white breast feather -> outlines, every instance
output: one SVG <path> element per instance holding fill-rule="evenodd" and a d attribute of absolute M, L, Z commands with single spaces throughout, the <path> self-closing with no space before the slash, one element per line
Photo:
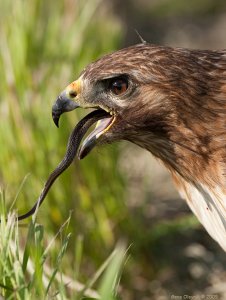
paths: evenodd
<path fill-rule="evenodd" d="M 222 248 L 226 251 L 226 195 L 222 192 L 220 188 L 217 188 L 213 191 L 202 185 L 195 186 L 183 180 L 183 188 L 179 189 L 180 194 L 187 202 L 189 206 L 193 212 L 206 229 L 210 236 L 219 243 Z"/>

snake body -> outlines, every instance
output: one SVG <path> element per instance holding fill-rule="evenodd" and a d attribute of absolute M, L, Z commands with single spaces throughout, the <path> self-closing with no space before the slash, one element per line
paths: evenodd
<path fill-rule="evenodd" d="M 80 143 L 85 134 L 92 124 L 101 119 L 106 118 L 106 112 L 102 110 L 95 110 L 82 119 L 74 128 L 69 138 L 65 155 L 63 159 L 49 176 L 40 195 L 38 199 L 32 208 L 26 213 L 17 217 L 19 221 L 27 218 L 33 214 L 40 206 L 46 197 L 51 187 L 55 181 L 59 176 L 61 174 L 70 166 L 74 159 L 76 155 L 79 148 Z"/>

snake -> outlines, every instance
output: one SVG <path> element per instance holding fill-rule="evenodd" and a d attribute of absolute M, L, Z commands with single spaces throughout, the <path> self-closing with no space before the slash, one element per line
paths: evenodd
<path fill-rule="evenodd" d="M 97 121 L 106 117 L 106 112 L 102 110 L 98 109 L 93 111 L 87 115 L 81 120 L 77 124 L 72 131 L 69 137 L 65 154 L 62 160 L 57 166 L 50 174 L 46 182 L 45 183 L 43 188 L 38 199 L 30 210 L 26 213 L 17 217 L 18 221 L 24 220 L 34 214 L 35 212 L 41 205 L 45 199 L 50 189 L 57 178 L 70 166 L 74 159 L 78 151 L 80 143 L 81 143 L 82 139 L 90 127 Z"/>

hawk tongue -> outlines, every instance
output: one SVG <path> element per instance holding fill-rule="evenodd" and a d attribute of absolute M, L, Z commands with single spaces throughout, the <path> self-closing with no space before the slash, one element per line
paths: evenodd
<path fill-rule="evenodd" d="M 109 116 L 109 117 L 99 120 L 95 128 L 88 136 L 84 141 L 82 144 L 78 154 L 78 158 L 81 159 L 82 159 L 89 154 L 89 153 L 95 146 L 99 137 L 107 131 L 110 126 L 112 122 L 113 117 L 111 116 Z"/>

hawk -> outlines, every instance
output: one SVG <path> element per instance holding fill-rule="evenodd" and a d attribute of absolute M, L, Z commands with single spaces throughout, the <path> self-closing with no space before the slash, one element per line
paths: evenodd
<path fill-rule="evenodd" d="M 52 112 L 54 121 L 57 125 L 61 114 L 79 107 L 90 108 L 103 112 L 95 128 L 82 143 L 78 154 L 79 158 L 85 157 L 96 145 L 124 140 L 134 143 L 150 152 L 165 165 L 170 172 L 180 194 L 187 202 L 191 209 L 212 237 L 226 252 L 226 50 L 217 51 L 203 50 L 192 50 L 153 45 L 146 43 L 141 43 L 109 54 L 88 65 L 82 72 L 78 79 L 70 84 L 66 88 L 59 96 L 53 106 Z"/>

